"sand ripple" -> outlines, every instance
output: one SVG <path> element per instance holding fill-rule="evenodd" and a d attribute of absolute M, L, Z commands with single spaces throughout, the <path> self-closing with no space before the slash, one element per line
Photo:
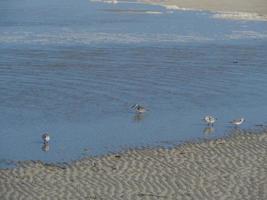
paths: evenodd
<path fill-rule="evenodd" d="M 14 169 L 0 169 L 0 199 L 112 199 L 256 199 L 266 199 L 267 195 L 267 176 L 266 172 L 267 168 L 266 160 L 267 146 L 267 133 L 259 134 L 254 134 L 244 133 L 235 135 L 230 138 L 185 145 L 170 149 L 156 148 L 158 149 L 130 150 L 124 153 L 107 155 L 99 158 L 88 158 L 78 161 L 66 166 L 59 166 L 51 164 L 45 164 L 41 162 L 24 162 L 18 167 Z"/>

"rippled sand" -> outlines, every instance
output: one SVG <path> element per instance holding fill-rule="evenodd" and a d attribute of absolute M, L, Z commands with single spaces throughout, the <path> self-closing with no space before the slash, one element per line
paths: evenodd
<path fill-rule="evenodd" d="M 266 199 L 267 195 L 267 162 L 266 158 L 267 148 L 267 132 L 260 134 L 253 134 L 247 133 L 235 134 L 227 139 L 220 139 L 212 141 L 207 141 L 194 144 L 188 144 L 171 149 L 164 149 L 160 148 L 154 149 L 132 150 L 119 154 L 108 155 L 97 158 L 88 158 L 75 162 L 70 165 L 60 166 L 38 162 L 29 161 L 14 169 L 0 169 L 0 200 L 11 199 L 256 199 Z"/>
<path fill-rule="evenodd" d="M 206 10 L 220 12 L 214 16 L 217 18 L 235 19 L 254 20 L 267 20 L 267 4 L 266 0 L 223 0 L 219 1 L 211 0 L 139 0 L 137 1 L 142 2 L 162 5 L 169 9 L 196 10 Z"/>

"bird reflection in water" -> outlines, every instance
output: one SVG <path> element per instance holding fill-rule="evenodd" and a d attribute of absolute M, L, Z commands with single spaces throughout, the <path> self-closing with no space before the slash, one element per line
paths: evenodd
<path fill-rule="evenodd" d="M 48 143 L 45 143 L 43 144 L 41 149 L 43 150 L 41 151 L 48 152 L 50 148 Z"/>
<path fill-rule="evenodd" d="M 144 118 L 144 114 L 142 113 L 136 113 L 133 118 L 133 119 L 135 122 L 139 122 L 143 120 Z"/>
<path fill-rule="evenodd" d="M 205 127 L 203 130 L 203 134 L 204 132 L 205 137 L 207 137 L 212 134 L 215 130 L 215 128 L 213 127 L 207 126 L 209 127 Z"/>

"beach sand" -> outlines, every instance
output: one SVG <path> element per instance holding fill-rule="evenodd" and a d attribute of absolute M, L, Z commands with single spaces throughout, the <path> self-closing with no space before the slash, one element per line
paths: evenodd
<path fill-rule="evenodd" d="M 196 10 L 202 10 L 216 12 L 218 13 L 213 17 L 217 18 L 236 19 L 243 20 L 254 20 L 267 21 L 267 0 L 219 0 L 221 1 L 215 0 L 138 0 L 138 2 L 161 5 L 169 9 Z"/>
<path fill-rule="evenodd" d="M 0 169 L 0 200 L 23 199 L 112 199 L 207 199 L 241 199 L 262 200 L 267 199 L 267 131 L 261 134 L 240 133 L 233 135 L 227 138 L 182 145 L 169 149 L 160 148 L 148 149 L 130 150 L 117 154 L 106 155 L 101 157 L 91 157 L 80 160 L 67 165 L 46 164 L 39 161 L 32 161 L 22 162 L 20 166 L 13 169 Z"/>

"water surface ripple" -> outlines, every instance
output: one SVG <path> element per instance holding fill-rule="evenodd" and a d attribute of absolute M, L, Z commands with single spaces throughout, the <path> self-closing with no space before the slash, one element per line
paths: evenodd
<path fill-rule="evenodd" d="M 217 20 L 226 30 L 214 29 L 209 33 L 204 29 L 195 30 L 180 20 L 180 16 L 188 20 L 197 19 L 211 25 L 216 19 L 207 18 L 208 14 L 195 12 L 180 12 L 165 16 L 163 8 L 144 5 L 145 9 L 158 9 L 164 13 L 155 18 L 140 16 L 134 13 L 130 15 L 124 13 L 104 12 L 100 10 L 109 8 L 113 5 L 91 4 L 91 13 L 85 12 L 84 3 L 79 2 L 74 8 L 68 7 L 74 3 L 68 2 L 62 10 L 72 13 L 74 9 L 82 12 L 75 17 L 71 15 L 66 18 L 66 25 L 62 25 L 64 16 L 51 15 L 46 21 L 41 14 L 32 19 L 26 14 L 20 18 L 22 11 L 18 4 L 16 11 L 2 9 L 8 13 L 0 21 L 1 33 L 6 33 L 0 37 L 0 145 L 0 167 L 3 160 L 15 160 L 34 159 L 50 161 L 69 161 L 89 154 L 96 155 L 129 147 L 152 145 L 164 145 L 202 138 L 220 137 L 232 128 L 227 122 L 234 118 L 244 116 L 247 120 L 243 127 L 254 127 L 255 124 L 267 122 L 266 116 L 267 108 L 267 44 L 266 39 L 240 40 L 226 40 L 226 35 L 236 29 L 252 29 L 256 31 L 266 31 L 264 22 L 258 23 L 248 22 L 245 27 L 243 22 L 230 22 Z M 71 39 L 58 43 L 53 41 L 62 29 L 79 34 L 84 31 L 90 35 L 97 30 L 112 34 L 135 34 L 143 32 L 151 36 L 158 33 L 164 34 L 168 37 L 176 34 L 179 28 L 176 23 L 180 24 L 180 35 L 188 34 L 214 38 L 211 42 L 181 42 L 177 40 L 173 42 L 142 38 L 145 42 L 100 41 L 99 43 L 75 42 Z M 214 132 L 209 135 L 200 119 L 207 114 L 213 114 L 219 119 Z M 136 115 L 129 107 L 137 102 L 149 108 L 149 112 L 144 115 Z M 41 134 L 47 131 L 51 136 L 49 152 L 42 152 Z M 31 36 L 44 32 L 46 42 L 27 39 L 23 36 L 28 30 Z M 22 36 L 22 40 L 13 39 L 13 32 Z M 59 0 L 54 3 L 46 5 L 51 8 L 58 4 Z M 104 25 L 100 19 L 111 19 Z M 27 7 L 32 7 L 32 1 L 27 0 Z M 144 28 L 151 21 L 151 29 Z M 71 19 L 76 20 L 79 24 L 71 23 Z M 93 23 L 90 17 L 99 19 Z M 5 34 L 10 36 L 11 40 L 6 40 Z M 138 9 L 141 5 L 132 5 Z M 218 40 L 217 35 L 225 39 Z M 47 34 L 53 36 L 50 40 Z M 56 16 L 57 20 L 51 23 Z M 118 19 L 128 20 L 127 22 Z M 44 27 L 43 22 L 47 23 Z"/>

